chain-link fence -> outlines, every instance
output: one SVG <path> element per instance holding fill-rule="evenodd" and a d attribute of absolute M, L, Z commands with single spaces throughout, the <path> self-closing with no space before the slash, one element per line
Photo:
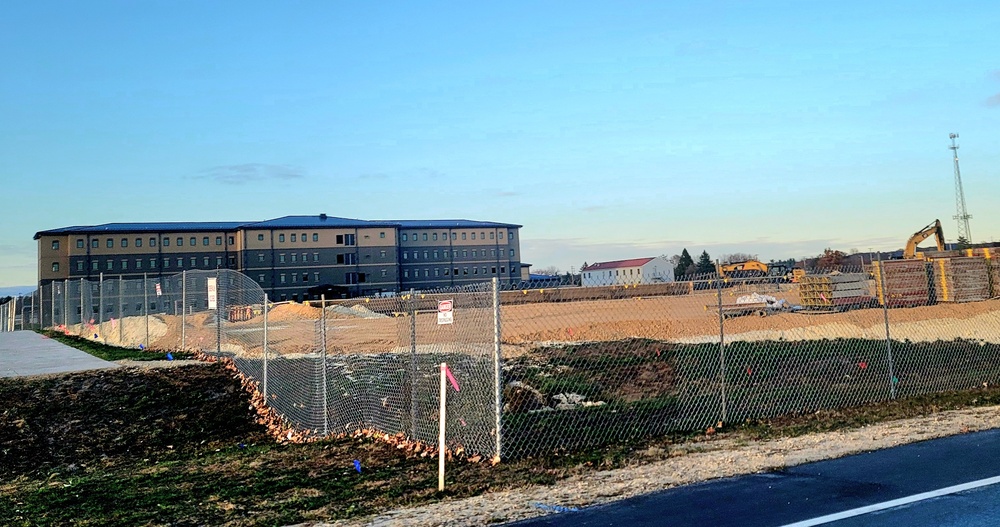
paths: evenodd
<path fill-rule="evenodd" d="M 986 258 L 955 258 L 944 260 L 893 260 L 854 268 L 820 269 L 788 276 L 701 277 L 680 282 L 628 283 L 616 275 L 613 285 L 499 290 L 496 282 L 470 287 L 345 300 L 271 303 L 254 281 L 236 271 L 193 271 L 162 279 L 73 281 L 50 284 L 38 290 L 39 323 L 113 344 L 164 349 L 195 349 L 231 357 L 241 372 L 253 379 L 268 405 L 304 435 L 319 436 L 371 429 L 438 446 L 441 362 L 449 366 L 446 445 L 451 451 L 509 458 L 594 447 L 731 423 L 868 403 L 935 391 L 972 388 L 1000 382 L 1000 266 Z"/>
<path fill-rule="evenodd" d="M 0 303 L 0 332 L 9 332 L 23 330 L 37 329 L 41 327 L 40 313 L 41 305 L 38 289 L 26 295 L 13 296 Z"/>

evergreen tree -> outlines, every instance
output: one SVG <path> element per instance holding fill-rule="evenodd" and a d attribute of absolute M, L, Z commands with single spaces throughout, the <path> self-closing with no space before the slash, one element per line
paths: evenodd
<path fill-rule="evenodd" d="M 707 274 L 712 273 L 717 271 L 715 265 L 707 251 L 703 251 L 700 256 L 698 261 L 696 264 L 696 272 L 700 274 Z"/>
<path fill-rule="evenodd" d="M 691 273 L 694 262 L 686 248 L 684 248 L 680 256 L 679 260 L 674 270 L 675 277 L 686 275 Z"/>

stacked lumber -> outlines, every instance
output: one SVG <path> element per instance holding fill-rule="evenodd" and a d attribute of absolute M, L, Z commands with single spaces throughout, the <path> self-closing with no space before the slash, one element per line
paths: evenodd
<path fill-rule="evenodd" d="M 805 308 L 833 308 L 852 305 L 863 305 L 871 302 L 872 298 L 867 273 L 832 273 L 821 275 L 807 275 L 801 278 L 799 284 L 799 294 L 800 304 Z"/>
<path fill-rule="evenodd" d="M 927 264 L 922 260 L 894 260 L 875 262 L 874 267 L 877 297 L 881 305 L 886 305 L 890 308 L 924 306 L 930 304 L 930 287 L 927 271 Z"/>
<path fill-rule="evenodd" d="M 990 298 L 990 274 L 986 259 L 979 257 L 958 257 L 956 258 L 946 258 L 933 260 L 932 265 L 936 298 L 938 302 L 954 302 L 958 303 L 980 301 Z"/>

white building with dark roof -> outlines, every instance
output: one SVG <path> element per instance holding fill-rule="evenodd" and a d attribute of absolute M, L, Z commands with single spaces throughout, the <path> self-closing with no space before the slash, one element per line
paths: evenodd
<path fill-rule="evenodd" d="M 645 258 L 600 262 L 589 265 L 581 270 L 581 284 L 585 287 L 645 284 L 669 282 L 674 281 L 674 273 L 673 266 L 666 258 L 660 257 Z"/>

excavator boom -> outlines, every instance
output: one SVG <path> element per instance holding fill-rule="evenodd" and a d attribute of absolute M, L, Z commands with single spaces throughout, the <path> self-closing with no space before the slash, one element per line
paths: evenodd
<path fill-rule="evenodd" d="M 914 234 L 908 240 L 902 256 L 906 259 L 910 259 L 917 258 L 916 249 L 917 245 L 932 235 L 935 236 L 938 251 L 945 251 L 945 240 L 943 231 L 940 220 L 935 221 Z"/>

